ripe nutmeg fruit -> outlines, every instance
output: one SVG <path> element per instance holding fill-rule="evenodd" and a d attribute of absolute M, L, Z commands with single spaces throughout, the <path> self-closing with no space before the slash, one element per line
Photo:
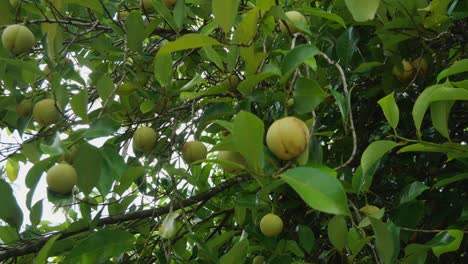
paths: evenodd
<path fill-rule="evenodd" d="M 239 152 L 227 151 L 219 151 L 218 155 L 218 159 L 235 163 L 245 166 L 247 166 L 247 163 L 243 157 Z M 234 165 L 222 163 L 221 166 L 224 171 L 228 173 L 237 173 L 241 171 L 242 171 L 242 169 Z"/>
<path fill-rule="evenodd" d="M 395 65 L 393 68 L 392 72 L 395 77 L 401 82 L 405 83 L 410 81 L 413 77 L 415 72 L 415 70 L 412 64 L 406 60 L 404 60 L 401 62 L 403 66 L 403 69 L 401 69 Z"/>
<path fill-rule="evenodd" d="M 136 150 L 147 153 L 151 151 L 154 147 L 156 143 L 157 139 L 157 135 L 156 131 L 152 128 L 148 127 L 138 127 L 134 133 L 133 138 L 133 145 Z"/>
<path fill-rule="evenodd" d="M 188 164 L 190 164 L 196 161 L 201 160 L 206 158 L 207 154 L 207 149 L 203 143 L 199 141 L 189 141 L 191 142 L 186 142 L 182 148 L 182 157 L 184 161 Z"/>
<path fill-rule="evenodd" d="M 305 150 L 310 141 L 309 129 L 303 121 L 294 117 L 285 117 L 274 122 L 269 128 L 266 135 L 266 143 L 271 152 L 277 157 L 282 160 L 291 160 L 301 155 Z"/>
<path fill-rule="evenodd" d="M 11 25 L 6 27 L 2 34 L 2 43 L 5 49 L 6 49 L 17 55 L 23 53 L 31 51 L 34 46 L 35 42 L 35 38 L 33 33 L 26 26 L 22 25 Z"/>
<path fill-rule="evenodd" d="M 294 34 L 301 31 L 292 23 L 286 21 L 280 20 L 279 24 L 281 32 L 284 34 Z M 301 24 L 307 24 L 307 20 L 300 12 L 296 11 L 290 11 L 285 13 L 285 14 L 291 22 Z"/>
<path fill-rule="evenodd" d="M 60 112 L 58 110 L 56 106 L 56 101 L 52 99 L 43 99 L 34 105 L 33 112 L 33 119 L 41 125 L 43 126 L 47 126 L 55 123 L 59 120 L 60 116 Z"/>
<path fill-rule="evenodd" d="M 53 192 L 60 194 L 67 194 L 71 193 L 73 189 L 77 182 L 77 174 L 75 169 L 70 165 L 65 163 L 61 163 L 53 166 L 47 171 L 46 182 L 47 180 L 48 189 Z"/>
<path fill-rule="evenodd" d="M 23 117 L 27 117 L 32 113 L 33 105 L 31 101 L 31 100 L 24 99 L 17 104 L 16 109 L 18 116 Z"/>
<path fill-rule="evenodd" d="M 282 231 L 283 227 L 283 222 L 281 218 L 275 214 L 271 213 L 269 213 L 262 218 L 260 222 L 260 229 L 263 234 L 268 237 L 271 237 L 279 235 Z"/>

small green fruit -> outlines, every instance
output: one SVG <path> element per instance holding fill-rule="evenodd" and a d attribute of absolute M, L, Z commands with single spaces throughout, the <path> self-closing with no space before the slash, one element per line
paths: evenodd
<path fill-rule="evenodd" d="M 290 11 L 285 13 L 285 14 L 291 22 L 297 23 L 300 24 L 307 24 L 307 19 L 300 13 L 296 11 Z M 301 31 L 294 25 L 294 24 L 280 20 L 280 29 L 283 34 L 294 34 Z"/>
<path fill-rule="evenodd" d="M 278 216 L 272 213 L 269 213 L 262 218 L 260 222 L 260 228 L 262 233 L 266 236 L 271 237 L 276 236 L 282 232 L 283 227 L 283 223 L 282 219 Z"/>
<path fill-rule="evenodd" d="M 15 54 L 19 54 L 23 53 L 28 52 L 32 49 L 35 43 L 35 38 L 33 34 L 26 26 L 20 25 L 11 25 L 6 27 L 2 34 L 2 43 L 5 49 L 10 51 Z"/>
<path fill-rule="evenodd" d="M 78 147 L 75 145 L 73 145 L 73 146 L 69 148 L 68 152 L 67 152 L 63 155 L 63 159 L 66 163 L 71 164 L 73 164 L 77 154 L 78 154 Z"/>
<path fill-rule="evenodd" d="M 125 21 L 129 14 L 129 12 L 127 11 L 120 11 L 118 14 L 118 20 L 123 21 Z"/>
<path fill-rule="evenodd" d="M 309 129 L 303 121 L 294 117 L 285 117 L 274 122 L 269 128 L 267 132 L 266 139 L 267 145 L 274 155 L 283 160 L 291 160 L 301 155 L 304 151 L 309 143 Z"/>
<path fill-rule="evenodd" d="M 152 3 L 152 0 L 141 0 L 140 5 L 140 6 L 144 13 L 149 14 L 154 12 L 155 10 L 155 9 Z"/>
<path fill-rule="evenodd" d="M 171 9 L 175 6 L 176 2 L 176 0 L 162 0 L 163 4 L 168 8 Z"/>
<path fill-rule="evenodd" d="M 36 122 L 43 126 L 47 126 L 55 123 L 59 120 L 60 116 L 61 116 L 59 111 L 57 110 L 56 103 L 53 99 L 44 99 L 35 104 L 34 108 L 33 109 L 33 117 Z"/>
<path fill-rule="evenodd" d="M 23 99 L 16 107 L 16 111 L 19 117 L 28 117 L 32 113 L 33 105 L 31 101 L 32 100 Z"/>
<path fill-rule="evenodd" d="M 413 67 L 418 74 L 422 76 L 426 75 L 429 69 L 429 66 L 427 60 L 423 57 L 419 57 L 415 59 L 411 62 L 411 63 Z"/>
<path fill-rule="evenodd" d="M 237 87 L 240 81 L 239 77 L 236 75 L 234 74 L 222 81 L 220 85 L 223 87 L 227 87 L 228 89 L 229 90 L 233 92 L 237 91 Z"/>
<path fill-rule="evenodd" d="M 55 165 L 48 170 L 46 178 L 49 190 L 61 194 L 67 194 L 72 192 L 73 188 L 77 182 L 77 175 L 76 171 L 72 166 L 68 164 L 63 163 L 61 164 Z"/>
<path fill-rule="evenodd" d="M 237 152 L 227 151 L 219 151 L 218 155 L 218 159 L 235 163 L 245 166 L 247 165 L 246 161 L 245 160 L 241 154 Z M 241 171 L 241 169 L 233 165 L 223 163 L 221 166 L 224 171 L 228 173 L 237 173 Z"/>
<path fill-rule="evenodd" d="M 135 83 L 129 82 L 125 82 L 117 88 L 116 93 L 120 96 L 126 96 L 130 95 L 136 91 L 137 90 L 137 86 Z"/>
<path fill-rule="evenodd" d="M 408 82 L 413 79 L 413 78 L 415 71 L 415 70 L 411 63 L 405 60 L 402 61 L 403 69 L 398 68 L 396 65 L 393 68 L 392 72 L 395 77 L 400 81 L 404 83 Z"/>
<path fill-rule="evenodd" d="M 191 141 L 186 143 L 185 143 L 183 147 L 182 148 L 182 157 L 185 162 L 189 164 L 199 160 L 205 159 L 207 155 L 207 149 L 204 144 L 199 141 Z"/>
<path fill-rule="evenodd" d="M 154 147 L 156 143 L 157 139 L 157 135 L 156 131 L 152 128 L 148 127 L 139 127 L 135 132 L 133 136 L 133 145 L 136 150 L 147 153 L 151 151 Z"/>
<path fill-rule="evenodd" d="M 253 260 L 252 264 L 264 264 L 265 260 L 264 261 L 264 256 L 258 255 L 259 256 L 255 256 L 255 258 Z"/>

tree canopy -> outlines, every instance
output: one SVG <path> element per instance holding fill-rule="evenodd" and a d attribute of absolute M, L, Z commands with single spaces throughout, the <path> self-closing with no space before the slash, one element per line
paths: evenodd
<path fill-rule="evenodd" d="M 0 261 L 6 263 L 400 263 L 468 263 L 468 57 L 468 2 L 456 0 L 133 0 L 0 0 L 0 134 Z M 44 204 L 52 203 L 65 220 L 59 224 L 44 221 Z M 26 186 L 27 193 L 14 194 L 14 185 Z M 40 192 L 47 192 L 47 199 L 37 199 Z M 46 180 L 47 189 L 37 183 Z"/>

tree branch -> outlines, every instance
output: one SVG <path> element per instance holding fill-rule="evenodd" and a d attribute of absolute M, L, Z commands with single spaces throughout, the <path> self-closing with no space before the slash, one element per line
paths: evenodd
<path fill-rule="evenodd" d="M 175 211 L 176 210 L 190 206 L 203 201 L 208 200 L 227 189 L 238 184 L 247 179 L 246 174 L 242 176 L 239 176 L 226 181 L 216 186 L 205 192 L 198 194 L 174 204 L 125 214 L 106 217 L 99 220 L 98 227 L 115 224 L 152 217 L 156 217 L 169 213 L 171 205 Z M 62 235 L 58 239 L 61 240 L 86 231 L 91 229 L 87 227 L 70 232 L 64 231 L 47 234 L 46 236 L 36 239 L 24 241 L 17 244 L 6 246 L 0 246 L 0 262 L 13 257 L 17 257 L 32 253 L 38 252 L 49 239 L 58 234 Z"/>

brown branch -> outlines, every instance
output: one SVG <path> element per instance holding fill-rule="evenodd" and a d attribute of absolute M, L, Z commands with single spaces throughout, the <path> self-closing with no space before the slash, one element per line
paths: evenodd
<path fill-rule="evenodd" d="M 227 189 L 236 185 L 248 179 L 245 174 L 242 176 L 236 177 L 226 181 L 216 186 L 205 192 L 198 194 L 174 204 L 161 207 L 155 208 L 119 215 L 110 216 L 100 219 L 97 225 L 99 227 L 115 224 L 152 217 L 156 217 L 169 213 L 171 205 L 175 211 L 176 210 L 196 204 L 203 201 L 208 200 Z M 24 241 L 15 245 L 4 246 L 0 247 L 0 262 L 9 259 L 7 258 L 17 257 L 37 252 L 42 248 L 47 241 L 57 234 L 61 235 L 59 239 L 60 240 L 64 239 L 83 232 L 90 231 L 89 227 L 88 227 L 70 232 L 65 231 L 52 233 L 48 234 L 44 237 L 32 240 Z"/>

